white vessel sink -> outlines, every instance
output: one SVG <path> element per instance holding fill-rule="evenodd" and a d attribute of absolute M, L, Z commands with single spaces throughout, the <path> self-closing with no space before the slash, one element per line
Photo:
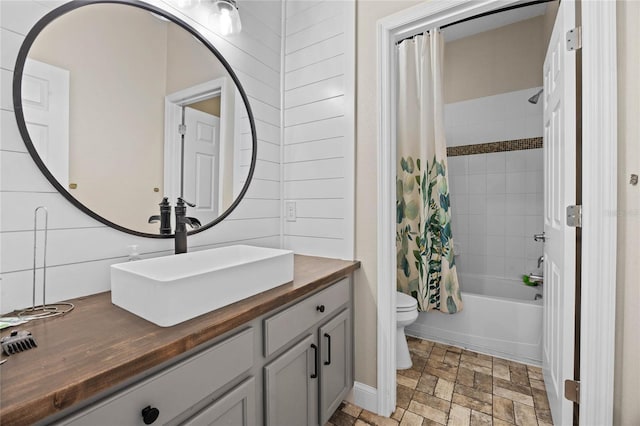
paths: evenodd
<path fill-rule="evenodd" d="M 293 251 L 239 245 L 111 265 L 111 281 L 112 303 L 162 327 L 166 327 L 174 325 L 292 281 L 293 277 Z"/>

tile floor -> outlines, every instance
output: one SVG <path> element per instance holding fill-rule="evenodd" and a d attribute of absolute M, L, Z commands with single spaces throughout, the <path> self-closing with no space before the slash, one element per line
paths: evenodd
<path fill-rule="evenodd" d="M 463 349 L 409 337 L 408 342 L 414 366 L 408 370 L 399 370 L 397 376 L 397 408 L 390 418 L 381 417 L 348 403 L 344 402 L 331 418 L 328 424 L 337 426 L 352 425 L 363 426 L 367 425 L 384 426 L 390 425 L 411 426 L 444 425 L 533 425 L 546 426 L 552 424 L 549 405 L 544 387 L 541 369 L 469 351 Z"/>

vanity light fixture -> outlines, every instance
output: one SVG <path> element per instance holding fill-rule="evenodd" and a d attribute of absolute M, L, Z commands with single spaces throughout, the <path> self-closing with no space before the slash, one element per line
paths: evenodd
<path fill-rule="evenodd" d="M 201 2 L 200 0 L 175 0 L 176 5 L 180 8 L 183 9 L 187 9 L 195 6 Z"/>
<path fill-rule="evenodd" d="M 212 0 L 212 11 L 209 17 L 209 22 L 215 31 L 224 36 L 240 33 L 242 27 L 239 14 L 236 0 Z"/>

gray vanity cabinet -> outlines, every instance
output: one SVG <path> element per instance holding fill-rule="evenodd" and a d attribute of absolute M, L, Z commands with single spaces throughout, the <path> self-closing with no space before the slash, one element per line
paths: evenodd
<path fill-rule="evenodd" d="M 317 421 L 317 389 L 318 371 L 316 370 L 317 348 L 315 336 L 310 334 L 265 367 L 265 426 L 296 425 L 315 425 Z"/>
<path fill-rule="evenodd" d="M 320 345 L 322 357 L 319 379 L 320 379 L 320 425 L 325 425 L 338 407 L 350 389 L 353 383 L 352 376 L 352 348 L 350 310 L 347 308 L 319 329 Z"/>
<path fill-rule="evenodd" d="M 161 424 L 171 426 L 183 425 L 190 426 L 208 425 L 223 426 L 282 426 L 325 425 L 353 385 L 352 290 L 350 278 L 345 278 L 318 292 L 289 304 L 275 313 L 269 312 L 199 351 L 153 371 L 131 383 L 114 390 L 95 402 L 91 402 L 59 421 L 51 419 L 47 423 L 75 426 Z"/>
<path fill-rule="evenodd" d="M 256 426 L 256 413 L 255 380 L 253 376 L 206 407 L 196 415 L 182 424 L 184 426 Z"/>
<path fill-rule="evenodd" d="M 353 385 L 352 359 L 351 290 L 349 279 L 346 279 L 304 300 L 265 320 L 265 354 L 269 355 L 285 348 L 290 347 L 265 367 L 265 424 L 269 426 L 292 425 L 325 425 Z M 304 331 L 300 338 L 300 330 Z"/>

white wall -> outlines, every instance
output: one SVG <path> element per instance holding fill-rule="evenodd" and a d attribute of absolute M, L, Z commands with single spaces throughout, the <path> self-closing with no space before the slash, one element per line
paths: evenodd
<path fill-rule="evenodd" d="M 445 129 L 447 146 L 450 147 L 528 138 L 542 137 L 543 110 L 541 101 L 536 104 L 532 104 L 527 101 L 530 97 L 537 93 L 541 87 L 534 87 L 523 90 L 514 91 L 502 94 L 477 98 L 459 102 L 445 104 Z"/>
<path fill-rule="evenodd" d="M 448 157 L 452 218 L 452 227 L 456 248 L 458 273 L 466 275 L 481 275 L 520 280 L 523 274 L 540 271 L 537 267 L 537 259 L 542 253 L 542 244 L 534 241 L 532 235 L 543 231 L 543 165 L 542 148 L 523 150 Z M 542 102 L 534 105 L 526 100 L 539 89 L 535 88 L 445 105 L 445 123 L 448 147 L 538 137 L 542 137 Z"/>
<path fill-rule="evenodd" d="M 354 69 L 354 25 L 354 3 L 350 1 L 326 1 L 288 0 L 286 4 L 284 76 L 284 160 L 283 164 L 284 200 L 295 202 L 297 217 L 295 221 L 284 220 L 284 246 L 298 253 L 352 259 L 354 254 L 353 239 L 354 126 L 353 121 Z"/>
<path fill-rule="evenodd" d="M 166 240 L 139 238 L 109 228 L 83 214 L 65 200 L 42 175 L 29 155 L 19 134 L 13 112 L 11 83 L 17 52 L 26 34 L 37 20 L 61 2 L 25 0 L 3 0 L 0 4 L 0 35 L 1 39 L 0 78 L 1 89 L 0 104 L 1 133 L 0 142 L 0 228 L 1 270 L 0 313 L 31 304 L 33 212 L 38 205 L 45 205 L 49 211 L 49 239 L 47 285 L 49 302 L 109 290 L 109 264 L 126 260 L 128 244 L 137 244 L 145 256 L 168 254 L 173 251 L 173 239 Z M 189 245 L 193 250 L 240 242 L 275 247 L 280 245 L 280 91 L 281 1 L 242 1 L 243 33 L 225 39 L 204 29 L 198 22 L 205 22 L 197 11 L 189 11 L 189 16 L 174 8 L 168 0 L 155 4 L 170 11 L 201 31 L 214 44 L 235 70 L 247 93 L 256 119 L 258 142 L 258 159 L 253 181 L 245 199 L 230 217 L 212 229 L 189 238 Z"/>

